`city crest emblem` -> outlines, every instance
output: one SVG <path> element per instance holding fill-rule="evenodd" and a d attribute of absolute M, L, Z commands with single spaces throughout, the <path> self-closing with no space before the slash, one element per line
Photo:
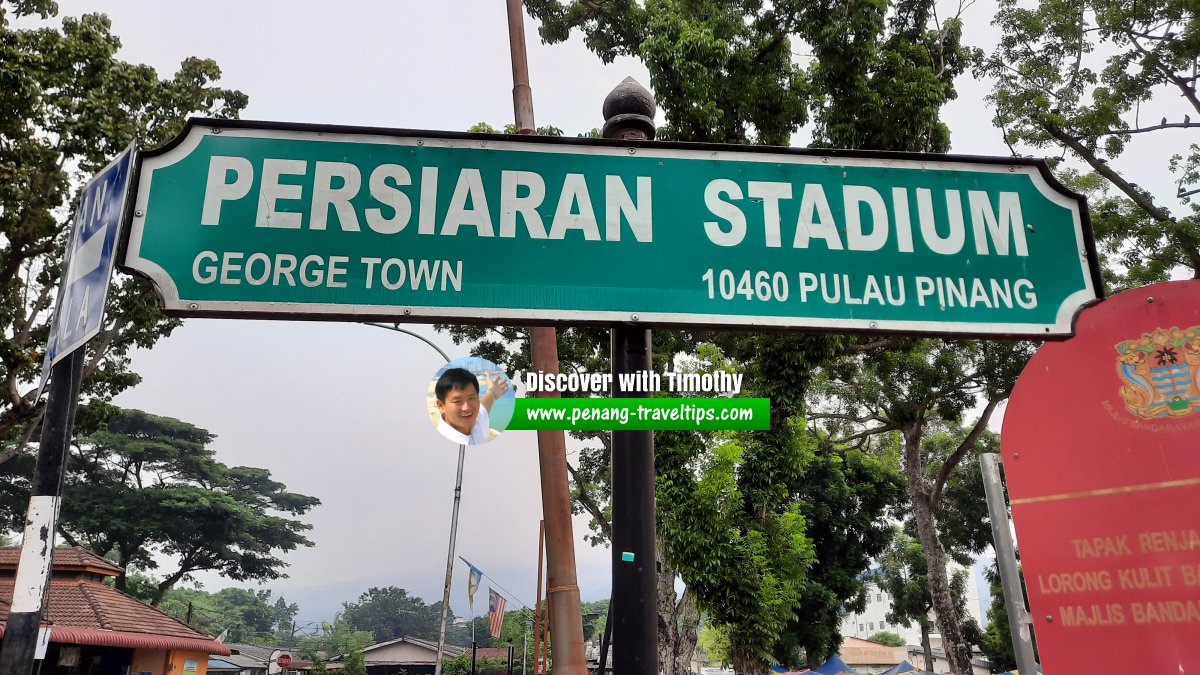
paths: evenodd
<path fill-rule="evenodd" d="M 1188 416 L 1194 409 L 1200 409 L 1200 325 L 1189 328 L 1159 328 L 1138 338 L 1124 341 L 1114 346 L 1119 354 L 1116 362 L 1117 372 L 1122 382 L 1119 392 L 1128 411 L 1144 419 Z"/>

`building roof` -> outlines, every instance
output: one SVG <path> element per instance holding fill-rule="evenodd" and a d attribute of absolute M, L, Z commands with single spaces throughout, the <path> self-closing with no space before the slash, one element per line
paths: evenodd
<path fill-rule="evenodd" d="M 51 627 L 50 642 L 62 643 L 202 651 L 210 654 L 227 655 L 231 652 L 228 647 L 166 614 L 94 579 L 52 576 L 46 603 L 45 625 Z M 0 578 L 0 620 L 5 626 L 11 605 L 15 578 Z M 85 557 L 69 557 L 64 566 L 93 569 L 95 565 Z"/>
<path fill-rule="evenodd" d="M 872 641 L 850 636 L 845 636 L 838 653 L 847 665 L 881 665 L 892 666 L 904 660 L 908 653 L 904 646 L 895 647 Z"/>
<path fill-rule="evenodd" d="M 254 659 L 260 666 L 265 668 L 276 648 L 272 647 L 242 643 L 228 643 L 227 645 L 234 653 L 234 655 L 239 655 L 245 659 Z"/>
<path fill-rule="evenodd" d="M 370 651 L 391 645 L 401 643 L 410 644 L 428 649 L 435 654 L 437 653 L 437 642 L 422 639 L 409 636 L 401 636 L 401 637 L 367 646 L 363 650 L 364 656 Z M 454 646 L 448 644 L 444 645 L 443 654 L 451 656 L 457 656 L 466 652 L 465 648 Z"/>
<path fill-rule="evenodd" d="M 984 667 L 990 669 L 992 665 L 988 659 L 980 657 L 973 656 L 970 663 L 974 666 Z M 910 655 L 923 655 L 924 651 L 922 646 L 910 645 L 906 647 Z M 944 660 L 947 658 L 944 649 L 938 648 L 931 648 L 931 654 L 935 659 L 939 658 Z"/>
<path fill-rule="evenodd" d="M 55 572 L 68 571 L 88 572 L 106 576 L 118 576 L 124 573 L 123 568 L 104 558 L 96 555 L 80 547 L 56 547 L 53 552 L 52 568 Z M 16 570 L 21 552 L 21 547 L 0 547 L 0 570 Z"/>
<path fill-rule="evenodd" d="M 243 669 L 266 669 L 267 665 L 266 661 L 255 657 L 238 653 L 237 645 L 227 644 L 234 652 L 232 655 L 226 656 L 222 659 L 236 665 Z"/>

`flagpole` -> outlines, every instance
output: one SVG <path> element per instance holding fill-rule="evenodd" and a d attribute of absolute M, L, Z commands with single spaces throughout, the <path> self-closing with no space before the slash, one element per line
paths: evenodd
<path fill-rule="evenodd" d="M 452 517 L 442 604 L 441 611 L 437 654 L 435 664 L 435 675 L 441 675 L 442 670 L 449 605 L 458 522 L 461 499 L 463 470 L 465 459 L 465 445 L 460 443 L 459 448 L 455 488 L 453 502 Z M 451 360 L 447 353 L 429 339 L 415 332 L 400 328 L 398 324 L 394 325 L 364 323 L 367 325 L 403 333 L 421 340 L 434 349 L 448 364 Z"/>
<path fill-rule="evenodd" d="M 461 499 L 463 470 L 465 458 L 465 444 L 460 444 L 459 448 L 456 479 L 454 494 L 448 556 L 442 605 L 441 610 L 437 657 L 435 663 L 435 675 L 441 675 L 442 671 L 446 632 L 455 550 L 456 539 Z"/>

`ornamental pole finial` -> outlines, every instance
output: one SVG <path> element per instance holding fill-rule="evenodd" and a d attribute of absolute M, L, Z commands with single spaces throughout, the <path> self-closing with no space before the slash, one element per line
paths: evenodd
<path fill-rule="evenodd" d="M 656 102 L 651 92 L 631 77 L 627 77 L 610 92 L 604 101 L 602 111 L 605 121 L 603 132 L 604 138 L 626 140 L 652 140 L 655 135 L 654 117 L 656 110 Z"/>

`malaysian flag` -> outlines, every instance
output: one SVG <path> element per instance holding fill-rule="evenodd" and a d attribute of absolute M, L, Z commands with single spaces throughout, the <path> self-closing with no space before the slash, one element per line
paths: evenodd
<path fill-rule="evenodd" d="M 491 637 L 499 637 L 503 623 L 506 602 L 505 598 L 493 590 L 489 588 L 489 626 Z"/>

